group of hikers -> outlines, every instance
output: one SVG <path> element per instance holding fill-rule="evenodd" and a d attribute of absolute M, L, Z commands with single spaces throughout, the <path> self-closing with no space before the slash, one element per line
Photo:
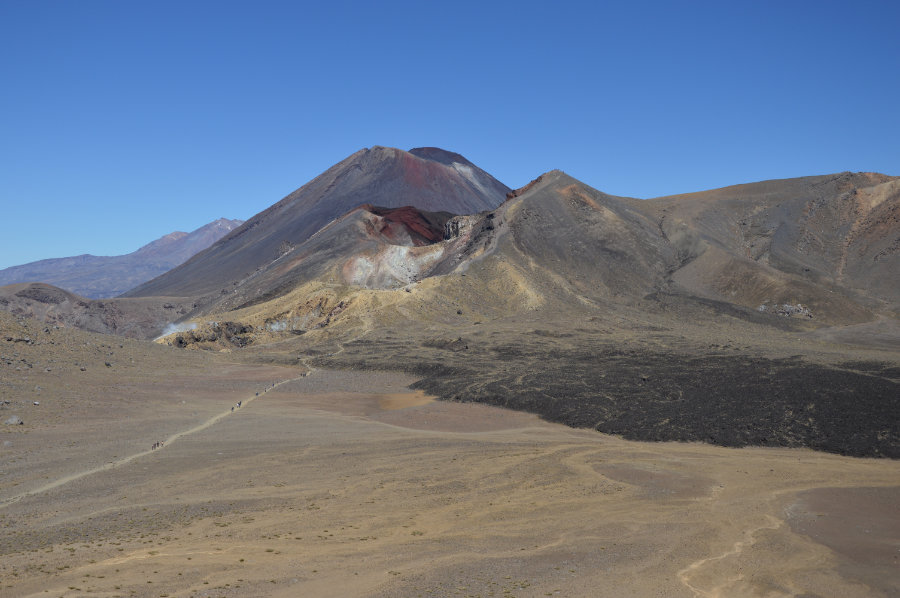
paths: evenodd
<path fill-rule="evenodd" d="M 164 444 L 163 441 L 157 441 L 152 445 L 151 450 L 155 450 L 163 447 Z M 231 407 L 231 412 L 235 412 L 235 409 L 240 409 L 242 406 L 242 401 L 238 401 L 236 404 Z M 276 385 L 276 381 L 271 384 L 266 386 L 263 392 L 268 392 L 268 390 L 273 389 Z M 260 393 L 256 391 L 256 396 L 258 397 Z"/>

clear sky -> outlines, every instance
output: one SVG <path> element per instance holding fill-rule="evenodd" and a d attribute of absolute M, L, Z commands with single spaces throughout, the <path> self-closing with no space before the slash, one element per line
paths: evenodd
<path fill-rule="evenodd" d="M 0 0 L 0 267 L 83 253 L 123 254 L 173 230 L 191 230 L 219 217 L 247 219 L 353 152 L 376 144 L 397 147 L 437 146 L 459 152 L 513 188 L 546 171 L 557 167 L 604 192 L 645 198 L 760 180 L 854 170 L 900 173 L 900 2 L 759 1 L 731 2 L 468 2 L 80 1 Z"/>

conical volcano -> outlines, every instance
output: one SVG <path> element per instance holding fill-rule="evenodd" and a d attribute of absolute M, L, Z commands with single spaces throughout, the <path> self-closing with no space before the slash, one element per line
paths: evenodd
<path fill-rule="evenodd" d="M 468 214 L 495 208 L 502 203 L 510 189 L 458 154 L 435 148 L 417 148 L 407 152 L 399 149 L 376 146 L 358 151 L 248 221 L 232 233 L 179 267 L 128 292 L 125 296 L 199 296 L 228 290 L 293 247 L 302 243 L 334 219 L 363 204 L 370 204 L 388 208 L 411 206 L 431 212 L 449 212 L 453 214 Z"/>

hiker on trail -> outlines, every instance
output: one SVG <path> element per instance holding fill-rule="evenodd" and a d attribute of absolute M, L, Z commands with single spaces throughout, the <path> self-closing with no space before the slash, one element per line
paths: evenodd
<path fill-rule="evenodd" d="M 234 412 L 235 407 L 233 405 L 231 408 L 231 412 Z"/>

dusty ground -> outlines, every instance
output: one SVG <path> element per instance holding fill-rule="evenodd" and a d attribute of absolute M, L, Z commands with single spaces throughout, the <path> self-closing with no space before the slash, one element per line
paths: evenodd
<path fill-rule="evenodd" d="M 890 596 L 899 593 L 900 519 L 900 461 L 840 457 L 803 449 L 725 448 L 697 444 L 635 442 L 540 421 L 536 416 L 481 405 L 438 402 L 406 389 L 413 379 L 394 374 L 337 372 L 228 362 L 228 357 L 134 344 L 115 349 L 127 363 L 129 350 L 154 368 L 121 368 L 112 384 L 104 367 L 64 373 L 4 370 L 4 397 L 17 396 L 33 384 L 42 386 L 40 405 L 23 412 L 26 425 L 3 426 L 0 483 L 0 593 L 4 596 L 675 596 Z M 50 399 L 67 387 L 68 401 Z M 148 450 L 157 439 L 166 441 L 162 449 Z"/>

